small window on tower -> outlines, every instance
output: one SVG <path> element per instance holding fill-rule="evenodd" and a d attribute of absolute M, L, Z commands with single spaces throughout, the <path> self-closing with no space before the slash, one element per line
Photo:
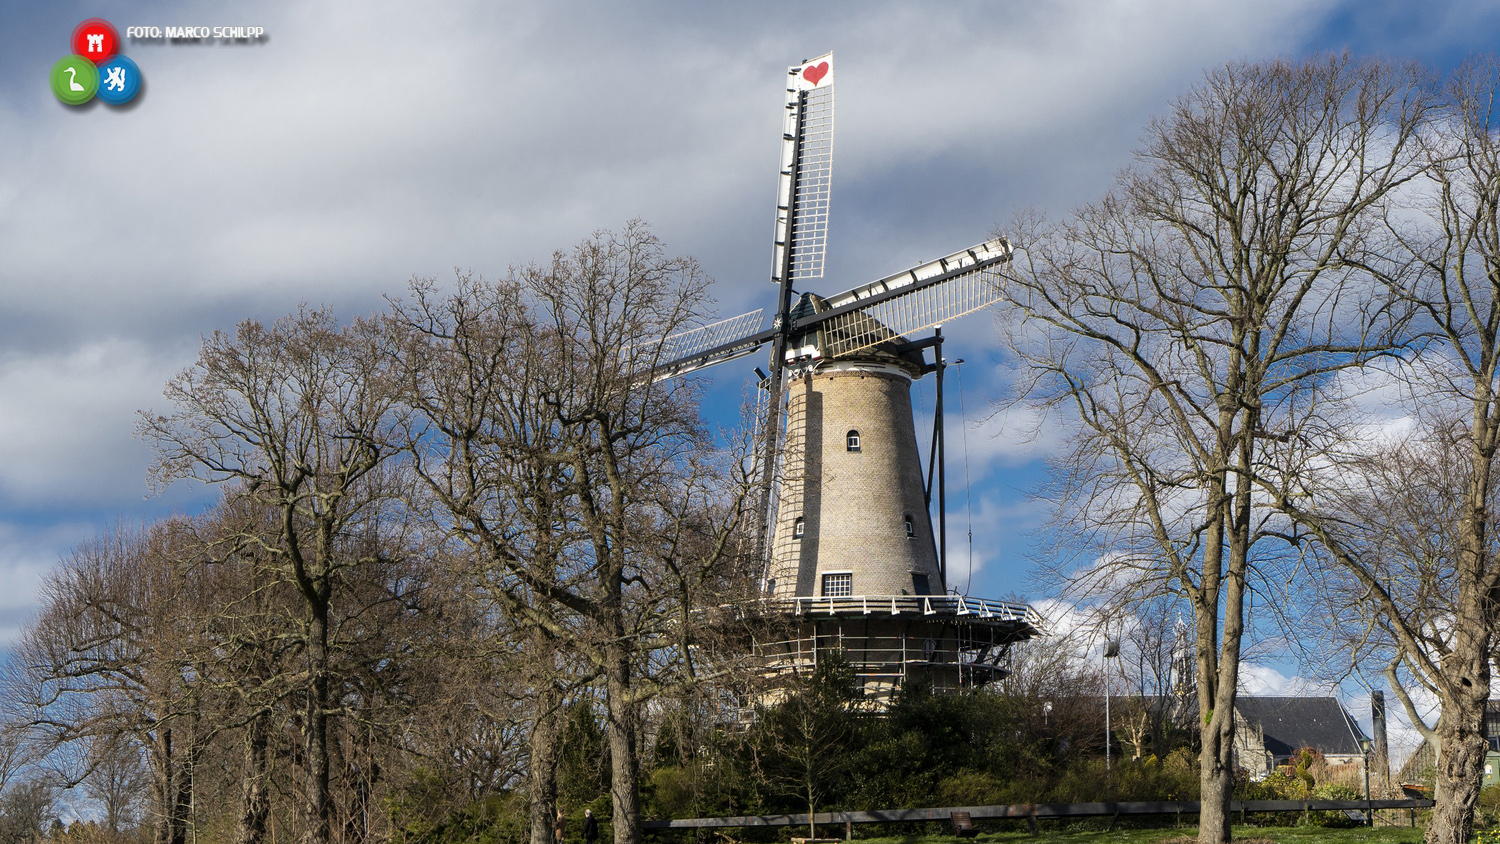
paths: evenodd
<path fill-rule="evenodd" d="M 850 430 L 846 436 L 846 445 L 847 451 L 853 452 L 857 452 L 861 451 L 860 433 L 856 430 Z"/>
<path fill-rule="evenodd" d="M 804 530 L 805 526 L 803 517 L 797 517 L 794 522 L 792 536 L 794 540 L 803 538 Z"/>
<path fill-rule="evenodd" d="M 905 533 L 908 538 L 914 538 L 915 536 L 914 524 L 910 515 L 906 515 L 904 518 L 904 525 Z"/>
<path fill-rule="evenodd" d="M 928 595 L 932 594 L 930 590 L 928 575 L 920 573 L 913 573 L 913 590 L 915 595 Z"/>
<path fill-rule="evenodd" d="M 824 574 L 822 580 L 822 589 L 824 597 L 847 597 L 852 596 L 852 573 L 832 573 Z"/>

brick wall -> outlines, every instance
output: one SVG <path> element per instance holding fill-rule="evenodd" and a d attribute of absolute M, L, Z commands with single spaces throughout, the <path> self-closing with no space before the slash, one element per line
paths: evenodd
<path fill-rule="evenodd" d="M 924 473 L 917 448 L 910 397 L 911 377 L 901 368 L 889 364 L 847 361 L 831 364 L 791 381 L 788 388 L 788 419 L 771 574 L 778 595 L 820 596 L 823 573 L 850 572 L 853 595 L 918 594 L 919 585 L 912 575 L 925 576 L 930 595 L 945 591 L 938 573 L 931 522 L 923 498 Z M 849 451 L 846 440 L 850 431 L 858 431 L 859 450 Z M 802 518 L 801 537 L 796 537 L 796 519 Z M 911 519 L 912 537 L 907 535 L 906 520 Z"/>

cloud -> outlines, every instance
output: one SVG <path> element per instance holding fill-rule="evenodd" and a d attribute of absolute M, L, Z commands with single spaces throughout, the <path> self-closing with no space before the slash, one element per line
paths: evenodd
<path fill-rule="evenodd" d="M 65 352 L 24 353 L 16 350 L 0 358 L 0 394 L 7 398 L 0 406 L 0 495 L 14 507 L 35 509 L 65 501 L 77 507 L 141 498 L 150 450 L 133 437 L 135 411 L 148 396 L 159 393 L 174 364 L 134 340 L 101 339 Z"/>
<path fill-rule="evenodd" d="M 44 526 L 0 520 L 0 660 L 5 648 L 14 643 L 36 610 L 40 587 L 57 560 L 92 529 L 86 524 L 66 523 Z"/>
<path fill-rule="evenodd" d="M 1002 500 L 993 493 L 981 496 L 972 511 L 965 507 L 960 491 L 950 477 L 949 507 L 947 518 L 950 587 L 983 595 L 1009 594 L 1023 590 L 1019 574 L 1030 568 L 1030 561 L 1025 559 L 1023 550 L 1031 533 L 1049 517 L 1047 503 L 1035 500 Z"/>
<path fill-rule="evenodd" d="M 1264 664 L 1242 663 L 1240 667 L 1240 677 L 1239 686 L 1242 693 L 1253 696 L 1296 696 L 1328 693 L 1326 685 L 1320 686 L 1305 678 L 1295 675 L 1288 676 L 1276 668 Z"/>
<path fill-rule="evenodd" d="M 457 2 L 437 7 L 373 0 L 352 16 L 343 4 L 242 2 L 229 22 L 265 26 L 269 38 L 258 46 L 125 44 L 147 79 L 135 108 L 66 110 L 41 82 L 75 22 L 73 5 L 11 4 L 0 10 L 0 396 L 0 511 L 30 555 L 0 557 L 0 577 L 35 578 L 31 560 L 52 559 L 63 532 L 71 545 L 118 513 L 137 514 L 149 452 L 132 438 L 134 410 L 161 405 L 162 381 L 191 362 L 199 336 L 249 317 L 273 319 L 305 300 L 348 316 L 374 310 L 413 275 L 446 277 L 454 266 L 494 276 L 636 216 L 649 220 L 673 252 L 698 255 L 727 314 L 767 305 L 775 171 L 781 128 L 781 73 L 797 59 L 835 49 L 840 85 L 828 278 L 809 287 L 831 293 L 974 243 L 1019 206 L 1065 207 L 1098 194 L 1126 162 L 1147 120 L 1221 62 L 1291 52 L 1343 7 L 1336 3 L 1065 0 L 1004 8 L 973 0 L 917 7 L 907 2 L 548 4 Z M 1067 430 L 1020 408 L 989 417 L 988 402 L 1012 385 L 988 318 L 977 314 L 946 328 L 962 358 L 968 432 L 949 408 L 949 456 L 965 437 L 976 490 L 975 568 L 991 583 L 1027 562 L 1026 530 L 1045 515 L 1017 498 L 1029 479 L 1012 473 L 1058 451 Z M 122 0 L 101 11 L 121 26 L 224 22 L 223 5 L 191 0 L 157 5 Z M 1441 33 L 1468 31 L 1449 15 Z M 747 380 L 750 365 L 718 377 Z"/>

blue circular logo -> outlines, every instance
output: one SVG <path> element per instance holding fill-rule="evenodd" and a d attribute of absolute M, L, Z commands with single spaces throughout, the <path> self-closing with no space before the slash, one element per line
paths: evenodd
<path fill-rule="evenodd" d="M 113 105 L 122 105 L 128 103 L 138 94 L 141 84 L 141 76 L 138 66 L 128 57 L 121 55 L 115 55 L 98 67 L 98 82 L 96 95 L 100 100 Z"/>

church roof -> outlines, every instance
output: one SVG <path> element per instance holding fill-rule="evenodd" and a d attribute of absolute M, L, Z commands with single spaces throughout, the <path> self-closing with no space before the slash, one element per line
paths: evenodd
<path fill-rule="evenodd" d="M 1359 739 L 1363 737 L 1362 730 L 1334 697 L 1275 696 L 1240 696 L 1236 700 L 1236 710 L 1246 722 L 1259 724 L 1264 734 L 1265 749 L 1278 758 L 1287 757 L 1300 748 L 1311 747 L 1327 755 L 1360 755 Z"/>

